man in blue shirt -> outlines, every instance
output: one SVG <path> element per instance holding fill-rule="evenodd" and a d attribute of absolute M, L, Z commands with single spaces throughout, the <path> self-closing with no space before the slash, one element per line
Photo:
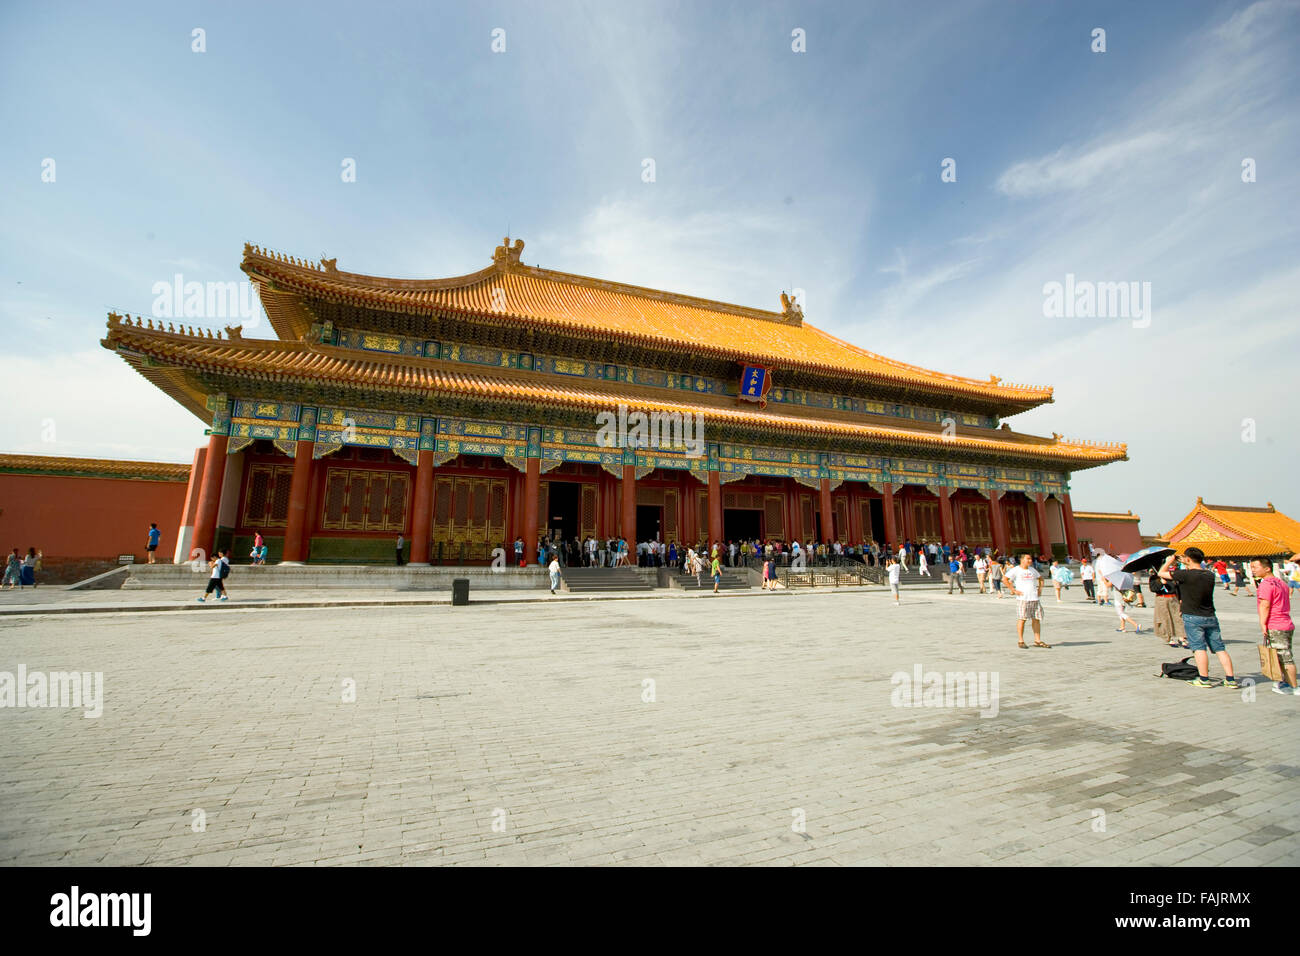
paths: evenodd
<path fill-rule="evenodd" d="M 961 563 L 956 555 L 952 555 L 948 563 L 949 575 L 948 573 L 949 594 L 953 594 L 953 586 L 955 583 L 960 590 L 964 595 L 964 584 L 962 580 L 961 567 Z"/>
<path fill-rule="evenodd" d="M 156 523 L 151 523 L 148 534 L 147 551 L 147 564 L 155 564 L 155 553 L 159 545 L 161 536 Z"/>

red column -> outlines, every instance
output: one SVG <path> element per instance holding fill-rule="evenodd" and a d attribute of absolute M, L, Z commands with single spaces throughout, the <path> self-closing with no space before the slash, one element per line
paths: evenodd
<path fill-rule="evenodd" d="M 537 557 L 538 525 L 538 500 L 540 489 L 540 458 L 528 457 L 526 461 L 526 469 L 523 490 L 523 538 L 525 563 L 530 566 L 536 563 Z"/>
<path fill-rule="evenodd" d="M 205 558 L 210 557 L 213 546 L 227 455 L 228 436 L 212 434 L 209 438 L 207 451 L 191 549 L 201 549 Z"/>
<path fill-rule="evenodd" d="M 942 486 L 939 490 L 939 506 L 941 525 L 941 537 L 942 543 L 949 543 L 955 540 L 955 533 L 952 504 L 950 496 L 950 489 Z"/>
<path fill-rule="evenodd" d="M 832 503 L 829 478 L 820 478 L 819 486 L 822 533 L 822 541 L 829 545 L 835 540 Z"/>
<path fill-rule="evenodd" d="M 305 560 L 307 550 L 305 537 L 308 494 L 309 490 L 314 442 L 310 440 L 299 440 L 296 444 L 288 507 L 287 524 L 281 563 L 298 564 Z"/>
<path fill-rule="evenodd" d="M 852 544 L 860 544 L 863 540 L 863 531 L 861 519 L 861 501 L 855 487 L 850 485 L 848 489 L 849 521 L 849 534 Z"/>
<path fill-rule="evenodd" d="M 429 562 L 433 480 L 432 450 L 422 450 L 418 452 L 412 518 L 410 564 L 414 566 L 427 566 Z"/>
<path fill-rule="evenodd" d="M 1069 557 L 1082 557 L 1079 550 L 1077 535 L 1071 501 L 1069 493 L 1065 493 L 1061 501 L 1062 513 L 1067 549 Z"/>
<path fill-rule="evenodd" d="M 1009 554 L 1009 544 L 1001 500 L 1003 492 L 994 490 L 989 492 L 990 522 L 993 535 L 995 548 L 1003 555 Z"/>
<path fill-rule="evenodd" d="M 1045 495 L 1038 492 L 1035 496 L 1035 510 L 1040 552 L 1050 560 L 1052 556 L 1051 540 L 1052 538 L 1048 524 L 1045 500 Z"/>
<path fill-rule="evenodd" d="M 636 533 L 636 513 L 635 466 L 630 464 L 624 464 L 622 475 L 622 502 L 620 522 L 620 534 L 628 541 L 630 557 L 635 557 Z"/>
<path fill-rule="evenodd" d="M 716 471 L 709 471 L 708 476 L 708 488 L 709 540 L 706 544 L 710 546 L 721 541 L 723 532 L 722 513 L 722 498 L 720 488 L 720 473 Z"/>
<path fill-rule="evenodd" d="M 900 542 L 896 526 L 893 488 L 892 483 L 884 483 L 883 488 L 883 503 L 884 531 L 886 542 L 896 556 Z"/>

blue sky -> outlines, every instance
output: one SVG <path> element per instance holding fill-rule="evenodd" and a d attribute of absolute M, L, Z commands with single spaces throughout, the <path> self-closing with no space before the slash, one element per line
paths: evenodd
<path fill-rule="evenodd" d="M 343 270 L 407 277 L 451 276 L 482 268 L 505 231 L 526 239 L 525 262 L 775 309 L 781 289 L 804 288 L 807 320 L 869 349 L 946 371 L 1056 386 L 1056 402 L 1011 420 L 1019 430 L 1128 442 L 1132 461 L 1075 476 L 1077 510 L 1135 510 L 1146 533 L 1167 530 L 1195 501 L 1276 505 L 1299 516 L 1295 415 L 1299 241 L 1300 3 L 1265 0 L 1257 3 L 615 4 L 9 4 L 0 9 L 0 176 L 0 319 L 6 331 L 0 370 L 22 412 L 0 421 L 0 451 L 189 460 L 203 426 L 98 345 L 108 309 L 149 313 L 154 282 L 236 280 L 244 240 L 307 258 L 336 255 Z M 1151 282 L 1152 322 L 1044 318 L 1043 286 L 1070 273 L 1084 280 Z M 356 159 L 357 182 L 341 182 L 342 159 Z M 940 163 L 955 159 L 957 182 L 940 182 Z M 1257 182 L 1241 182 L 1242 159 L 1255 159 Z M 1106 29 L 1106 53 L 1090 50 L 1095 27 Z M 206 53 L 191 52 L 193 29 L 206 30 Z M 791 51 L 793 29 L 806 30 L 806 53 Z M 43 159 L 55 159 L 56 182 L 41 182 Z M 491 52 L 493 29 L 505 30 L 505 53 Z M 642 182 L 644 158 L 655 159 L 655 182 Z"/>

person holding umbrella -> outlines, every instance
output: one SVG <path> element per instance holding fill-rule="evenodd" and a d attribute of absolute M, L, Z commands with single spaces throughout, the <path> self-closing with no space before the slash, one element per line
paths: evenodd
<path fill-rule="evenodd" d="M 1098 577 L 1111 594 L 1112 602 L 1118 616 L 1120 625 L 1116 630 L 1122 633 L 1126 631 L 1126 623 L 1133 623 L 1138 634 L 1143 633 L 1140 624 L 1126 613 L 1125 605 L 1135 600 L 1137 594 L 1133 589 L 1133 575 L 1119 559 L 1104 552 L 1097 557 L 1096 568 Z"/>

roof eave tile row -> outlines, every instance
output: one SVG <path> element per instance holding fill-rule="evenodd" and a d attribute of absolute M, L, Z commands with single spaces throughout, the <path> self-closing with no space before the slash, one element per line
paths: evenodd
<path fill-rule="evenodd" d="M 846 365 L 802 360 L 792 355 L 763 355 L 759 350 L 683 339 L 667 334 L 649 334 L 609 327 L 582 315 L 570 315 L 561 320 L 533 311 L 497 309 L 484 310 L 448 301 L 438 293 L 465 289 L 498 276 L 510 274 L 535 277 L 550 283 L 568 283 L 584 289 L 643 296 L 657 303 L 668 302 L 733 316 L 787 325 L 781 314 L 663 293 L 521 265 L 507 267 L 496 264 L 473 274 L 441 280 L 397 280 L 342 272 L 249 246 L 241 267 L 249 275 L 271 279 L 278 293 L 288 291 L 304 296 L 316 296 L 364 308 L 378 308 L 414 314 L 456 314 L 494 323 L 524 322 L 556 330 L 615 336 L 631 344 L 660 349 L 689 347 L 692 351 L 727 360 L 744 361 L 755 360 L 770 361 L 782 367 L 944 393 L 952 393 L 1026 408 L 1052 401 L 1052 388 L 1002 383 L 995 378 L 979 381 L 926 369 L 867 352 L 810 325 L 805 327 L 825 339 L 828 346 L 883 366 L 867 372 Z"/>
<path fill-rule="evenodd" d="M 799 435 L 838 436 L 866 441 L 904 443 L 921 449 L 958 448 L 989 454 L 1038 459 L 1077 469 L 1126 459 L 1126 447 L 1118 444 L 1074 443 L 1013 433 L 988 437 L 969 438 L 900 427 L 776 414 L 755 408 L 718 406 L 664 400 L 627 389 L 578 388 L 543 381 L 539 374 L 496 369 L 492 375 L 472 373 L 448 362 L 278 341 L 198 338 L 181 333 L 150 330 L 113 315 L 103 346 L 123 353 L 141 372 L 141 356 L 162 364 L 265 381 L 328 382 L 354 387 L 360 384 L 378 390 L 476 397 L 531 406 L 550 404 L 601 411 L 621 404 L 647 411 L 697 413 L 717 423 Z"/>

